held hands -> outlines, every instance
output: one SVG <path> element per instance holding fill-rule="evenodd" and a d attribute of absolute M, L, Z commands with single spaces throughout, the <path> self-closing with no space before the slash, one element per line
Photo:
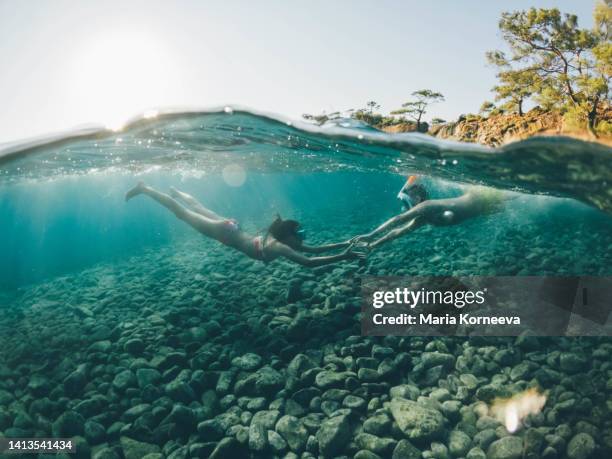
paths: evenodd
<path fill-rule="evenodd" d="M 367 245 L 368 242 L 372 239 L 373 235 L 371 233 L 367 233 L 369 234 L 358 235 L 348 240 L 349 245 L 350 244 L 356 244 L 362 246 Z"/>
<path fill-rule="evenodd" d="M 362 250 L 369 251 L 370 249 L 370 242 L 369 242 L 371 238 L 370 235 L 365 234 L 367 235 L 362 235 L 356 236 L 352 238 L 348 241 L 349 246 L 352 246 L 358 248 Z"/>
<path fill-rule="evenodd" d="M 350 243 L 349 247 L 342 253 L 348 258 L 346 259 L 360 259 L 362 260 L 366 258 L 367 254 L 368 253 L 354 243 Z"/>

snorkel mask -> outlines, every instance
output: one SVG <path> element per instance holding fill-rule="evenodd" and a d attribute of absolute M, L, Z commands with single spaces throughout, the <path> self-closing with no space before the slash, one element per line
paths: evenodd
<path fill-rule="evenodd" d="M 398 193 L 397 198 L 401 201 L 402 205 L 402 211 L 405 211 L 410 209 L 414 206 L 412 200 L 408 194 L 406 194 L 403 190 Z"/>
<path fill-rule="evenodd" d="M 304 241 L 306 238 L 306 231 L 303 229 L 301 229 L 296 232 L 296 236 L 302 241 Z"/>
<path fill-rule="evenodd" d="M 396 197 L 402 202 L 402 210 L 405 211 L 411 209 L 414 205 L 412 199 L 406 191 L 410 189 L 414 185 L 417 180 L 417 175 L 412 175 L 408 177 L 408 178 L 405 184 L 400 191 Z"/>

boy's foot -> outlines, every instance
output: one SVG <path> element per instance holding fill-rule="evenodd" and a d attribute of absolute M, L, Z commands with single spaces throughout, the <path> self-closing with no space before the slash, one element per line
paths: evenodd
<path fill-rule="evenodd" d="M 143 192 L 145 186 L 144 182 L 140 181 L 137 185 L 128 191 L 125 196 L 125 201 L 127 202 L 128 201 L 139 194 Z"/>

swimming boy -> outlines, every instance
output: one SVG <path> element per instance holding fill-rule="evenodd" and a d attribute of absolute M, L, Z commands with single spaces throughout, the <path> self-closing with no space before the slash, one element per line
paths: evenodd
<path fill-rule="evenodd" d="M 497 212 L 501 210 L 506 197 L 501 191 L 480 186 L 474 187 L 460 197 L 443 199 L 429 199 L 427 191 L 416 176 L 411 176 L 397 196 L 408 210 L 390 219 L 369 233 L 355 237 L 351 241 L 357 243 L 362 241 L 372 241 L 368 244 L 368 248 L 374 248 L 400 237 L 424 225 L 446 226 L 458 224 L 468 219 Z M 377 236 L 389 230 L 383 237 L 373 240 Z"/>

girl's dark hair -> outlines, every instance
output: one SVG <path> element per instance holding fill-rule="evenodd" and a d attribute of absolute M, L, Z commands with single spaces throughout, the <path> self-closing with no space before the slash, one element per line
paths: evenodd
<path fill-rule="evenodd" d="M 294 236 L 297 236 L 297 232 L 300 225 L 298 221 L 292 220 L 283 220 L 278 214 L 276 218 L 273 222 L 268 229 L 267 233 L 272 236 L 277 240 L 282 243 L 287 244 L 290 239 Z"/>
<path fill-rule="evenodd" d="M 416 184 L 409 188 L 408 193 L 414 205 L 418 204 L 429 199 L 429 195 L 425 187 L 420 184 Z"/>

